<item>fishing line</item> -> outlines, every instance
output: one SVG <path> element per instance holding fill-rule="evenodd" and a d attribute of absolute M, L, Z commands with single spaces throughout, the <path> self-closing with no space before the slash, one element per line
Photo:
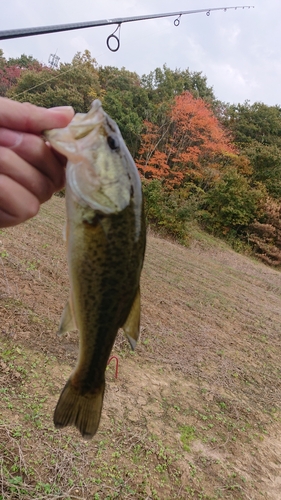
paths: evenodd
<path fill-rule="evenodd" d="M 73 66 L 69 69 L 58 75 L 52 76 L 51 78 L 47 79 L 40 83 L 33 86 L 28 89 L 26 89 L 23 91 L 15 95 L 15 97 L 18 97 L 22 95 L 23 94 L 43 85 L 48 82 L 56 79 L 61 77 L 69 72 L 74 70 L 76 67 L 83 64 L 83 62 L 80 62 Z"/>
<path fill-rule="evenodd" d="M 78 67 L 83 66 L 84 62 L 85 61 L 80 61 L 74 65 L 70 68 L 69 69 L 62 72 L 62 71 L 58 74 L 51 77 L 17 94 L 14 97 L 16 98 L 29 91 L 39 87 L 50 81 L 55 80 L 62 77 L 66 74 L 72 71 Z M 97 59 L 105 54 L 105 52 L 101 52 L 94 58 L 97 62 Z M 66 64 L 72 64 L 70 63 L 63 63 Z M 97 63 L 99 67 L 100 65 L 99 64 Z M 45 67 L 48 68 L 48 66 Z"/>

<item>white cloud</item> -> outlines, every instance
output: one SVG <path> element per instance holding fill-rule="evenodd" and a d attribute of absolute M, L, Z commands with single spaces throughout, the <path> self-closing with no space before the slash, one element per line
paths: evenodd
<path fill-rule="evenodd" d="M 229 28 L 225 28 L 223 25 L 220 29 L 220 37 L 223 42 L 233 47 L 237 44 L 239 36 L 241 32 L 241 30 L 239 26 L 235 23 Z"/>
<path fill-rule="evenodd" d="M 82 52 L 82 53 L 86 50 L 91 50 L 91 48 L 90 46 L 83 36 L 76 36 L 70 39 L 70 45 L 73 49 L 74 53 L 78 52 Z"/>

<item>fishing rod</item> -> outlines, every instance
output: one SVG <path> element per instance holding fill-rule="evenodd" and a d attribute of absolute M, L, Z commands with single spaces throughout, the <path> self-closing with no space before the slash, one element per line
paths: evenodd
<path fill-rule="evenodd" d="M 117 24 L 117 27 L 115 31 L 107 37 L 106 43 L 109 50 L 116 52 L 120 46 L 120 29 L 122 24 L 131 22 L 170 17 L 177 17 L 174 21 L 174 26 L 179 26 L 181 18 L 180 16 L 198 13 L 206 13 L 207 17 L 212 12 L 221 10 L 225 11 L 233 9 L 235 10 L 249 8 L 247 9 L 254 8 L 254 6 L 250 6 L 222 7 L 203 9 L 156 14 L 121 18 L 109 19 L 94 21 L 65 24 L 18 29 L 0 31 L 0 40 L 5 40 L 9 39 L 33 36 L 73 30 L 83 29 L 93 27 L 107 26 L 108 25 Z M 112 42 L 117 43 L 116 47 L 111 46 Z M 119 30 L 118 35 L 114 34 Z"/>

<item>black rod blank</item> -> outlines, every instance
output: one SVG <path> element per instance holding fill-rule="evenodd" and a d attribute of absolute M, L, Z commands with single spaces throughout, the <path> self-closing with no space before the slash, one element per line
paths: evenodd
<path fill-rule="evenodd" d="M 168 17 L 172 17 L 198 13 L 204 13 L 208 14 L 212 11 L 236 9 L 254 8 L 254 6 L 235 6 L 233 7 L 221 7 L 206 9 L 183 11 L 168 13 L 156 14 L 140 16 L 137 16 L 122 18 L 109 19 L 94 21 L 73 23 L 48 26 L 44 26 L 31 28 L 15 29 L 0 31 L 0 40 L 4 40 L 25 37 L 40 35 L 73 30 L 117 24 L 139 21 Z"/>

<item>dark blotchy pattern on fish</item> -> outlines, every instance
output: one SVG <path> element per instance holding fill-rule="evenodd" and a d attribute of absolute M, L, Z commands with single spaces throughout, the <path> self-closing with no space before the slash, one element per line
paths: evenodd
<path fill-rule="evenodd" d="M 83 290 L 77 300 L 80 310 L 88 312 L 88 316 L 84 315 L 81 319 L 81 326 L 87 333 L 88 346 L 95 342 L 96 350 L 91 360 L 91 385 L 97 385 L 100 377 L 104 378 L 104 372 L 117 332 L 118 328 L 122 327 L 126 320 L 138 289 L 144 251 L 144 224 L 142 228 L 143 235 L 135 242 L 134 235 L 135 228 L 132 209 L 131 205 L 118 214 L 104 217 L 98 225 L 94 227 L 85 222 L 81 230 L 81 236 L 75 239 L 77 246 L 83 245 L 85 256 L 84 260 L 80 257 L 81 251 L 76 252 L 74 245 L 71 257 L 71 265 L 74 270 L 73 275 L 73 280 L 77 280 L 77 288 L 82 275 L 84 277 Z M 93 259 L 89 261 L 91 254 Z"/>
<path fill-rule="evenodd" d="M 132 207 L 130 206 L 120 213 L 109 217 L 103 217 L 98 224 L 90 225 L 87 221 L 80 227 L 81 235 L 76 234 L 75 243 L 79 248 L 73 248 L 70 264 L 75 271 L 73 278 L 79 288 L 81 276 L 85 277 L 83 281 L 83 288 L 77 300 L 77 304 L 80 310 L 89 312 L 81 318 L 81 329 L 87 333 L 83 341 L 86 349 L 93 353 L 90 358 L 85 351 L 83 365 L 71 376 L 70 385 L 80 395 L 85 396 L 87 404 L 85 412 L 90 412 L 91 408 L 102 404 L 106 365 L 119 328 L 123 326 L 129 313 L 139 286 L 139 282 L 145 247 L 145 227 L 142 223 L 142 235 L 134 242 L 134 234 L 135 228 Z M 91 437 L 96 432 L 99 422 L 101 408 L 96 411 L 92 411 L 92 418 L 85 418 L 81 421 L 84 406 L 79 407 L 79 415 L 71 413 L 67 404 L 66 408 L 62 407 L 63 411 L 56 409 L 54 419 L 56 427 L 62 427 L 66 425 L 76 425 L 80 430 L 84 438 Z M 81 259 L 81 253 L 85 255 L 85 259 Z M 89 261 L 90 254 L 94 258 Z"/>

